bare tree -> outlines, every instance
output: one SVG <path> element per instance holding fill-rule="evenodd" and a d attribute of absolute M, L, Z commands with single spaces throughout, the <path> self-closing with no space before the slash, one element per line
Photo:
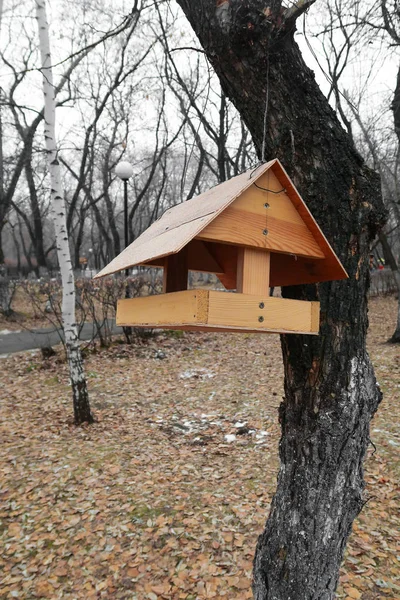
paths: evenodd
<path fill-rule="evenodd" d="M 165 79 L 177 102 L 181 114 L 186 123 L 191 141 L 185 149 L 185 166 L 182 181 L 182 193 L 186 185 L 187 161 L 191 159 L 196 163 L 197 169 L 185 198 L 190 198 L 201 191 L 200 183 L 202 179 L 208 178 L 208 188 L 210 176 L 214 182 L 222 182 L 246 169 L 256 158 L 248 131 L 235 108 L 221 89 L 218 80 L 212 71 L 203 51 L 197 50 L 194 65 L 188 60 L 184 70 L 178 58 L 184 51 L 187 55 L 187 47 L 178 45 L 172 48 L 173 37 L 176 15 L 172 15 L 172 23 L 166 23 L 167 18 L 171 18 L 171 11 L 164 11 L 157 7 L 162 35 L 161 39 L 164 53 L 164 67 L 159 76 Z"/>
<path fill-rule="evenodd" d="M 316 83 L 313 74 L 306 66 L 294 38 L 296 21 L 316 0 L 308 0 L 287 5 L 278 0 L 266 4 L 261 0 L 251 2 L 199 0 L 195 3 L 185 0 L 178 0 L 220 79 L 223 90 L 237 108 L 250 131 L 261 159 L 279 157 L 310 207 L 349 274 L 349 281 L 283 289 L 284 296 L 321 300 L 321 335 L 310 340 L 298 335 L 282 335 L 282 345 L 285 374 L 285 398 L 280 408 L 282 435 L 280 443 L 281 464 L 276 491 L 265 530 L 259 538 L 254 564 L 254 595 L 257 600 L 287 600 L 334 599 L 344 547 L 354 519 L 363 506 L 363 462 L 369 442 L 369 423 L 379 404 L 381 396 L 366 348 L 368 282 L 370 244 L 383 220 L 384 213 L 378 177 L 363 162 Z"/>
<path fill-rule="evenodd" d="M 66 220 L 66 210 L 63 193 L 55 130 L 56 104 L 54 88 L 48 26 L 47 22 L 45 0 L 35 0 L 39 34 L 43 81 L 45 131 L 44 131 L 51 184 L 52 208 L 56 238 L 58 259 L 61 273 L 63 292 L 62 311 L 64 334 L 72 388 L 75 423 L 94 422 L 90 409 L 89 398 L 78 337 L 75 315 L 75 286 L 74 275 L 71 261 Z"/>
<path fill-rule="evenodd" d="M 361 153 L 370 166 L 380 174 L 384 201 L 388 211 L 387 225 L 379 232 L 379 240 L 386 263 L 392 271 L 398 294 L 397 324 L 390 341 L 394 343 L 400 342 L 400 274 L 399 265 L 396 255 L 400 248 L 400 192 L 399 185 L 400 163 L 400 69 L 397 78 L 397 84 L 391 105 L 387 94 L 381 103 L 374 102 L 374 114 L 368 114 L 364 107 L 363 99 L 369 89 L 373 88 L 373 77 L 384 59 L 381 53 L 386 53 L 391 45 L 400 45 L 399 28 L 399 18 L 392 4 L 390 11 L 387 1 L 360 3 L 354 0 L 326 0 L 326 22 L 318 36 L 321 40 L 330 81 L 330 91 L 328 96 L 333 95 L 335 99 L 335 105 L 354 145 Z M 344 89 L 342 78 L 354 57 L 376 39 L 377 35 L 382 39 L 377 51 L 371 56 L 369 68 L 364 68 L 365 74 L 362 86 L 357 89 Z M 393 122 L 388 116 L 392 110 Z"/>
<path fill-rule="evenodd" d="M 29 75 L 35 68 L 35 47 L 31 30 L 26 26 L 30 19 L 20 19 L 17 24 L 15 18 L 9 30 L 2 27 L 2 45 L 0 55 L 9 84 L 7 88 L 0 87 L 0 166 L 0 263 L 4 261 L 2 235 L 10 210 L 20 200 L 14 196 L 21 186 L 26 186 L 30 209 L 28 214 L 24 207 L 23 217 L 30 235 L 38 263 L 45 265 L 51 242 L 45 247 L 43 228 L 43 214 L 47 209 L 47 205 L 42 204 L 43 193 L 38 194 L 38 183 L 35 179 L 37 163 L 34 154 L 43 152 L 41 144 L 34 147 L 36 134 L 44 119 L 44 109 L 28 103 L 30 98 L 25 91 Z M 71 53 L 57 62 L 58 71 L 63 70 L 55 87 L 55 95 L 58 107 L 67 105 L 72 98 L 77 99 L 77 90 L 73 83 L 73 75 L 78 76 L 80 66 L 89 54 L 112 42 L 121 34 L 131 29 L 140 12 L 141 4 L 140 0 L 136 0 L 132 5 L 129 13 L 123 16 L 115 26 L 111 26 L 100 36 L 95 32 L 89 37 L 86 33 L 86 29 L 93 31 L 89 25 L 83 32 L 73 30 L 71 42 Z M 19 44 L 18 49 L 13 45 L 16 37 L 25 42 Z M 11 119 L 4 120 L 5 113 L 11 115 Z M 6 134 L 7 146 L 3 146 Z M 5 125 L 8 129 L 5 134 Z"/>

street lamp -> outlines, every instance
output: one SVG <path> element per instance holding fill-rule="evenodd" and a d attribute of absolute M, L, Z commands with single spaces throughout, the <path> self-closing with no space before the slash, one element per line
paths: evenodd
<path fill-rule="evenodd" d="M 116 175 L 123 181 L 124 187 L 124 233 L 125 241 L 124 239 L 125 248 L 129 245 L 128 236 L 128 182 L 129 178 L 133 175 L 133 167 L 129 162 L 125 161 L 121 161 L 116 165 L 115 170 Z M 127 278 L 129 274 L 129 269 L 126 269 L 125 274 Z"/>
<path fill-rule="evenodd" d="M 91 278 L 92 276 L 92 270 L 94 269 L 93 260 L 93 248 L 89 248 L 88 251 L 89 255 L 88 262 L 88 267 Z"/>

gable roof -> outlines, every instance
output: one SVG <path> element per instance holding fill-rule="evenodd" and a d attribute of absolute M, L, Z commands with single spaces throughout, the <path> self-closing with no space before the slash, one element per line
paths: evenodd
<path fill-rule="evenodd" d="M 278 159 L 274 159 L 218 185 L 200 195 L 169 209 L 131 244 L 98 273 L 94 278 L 99 278 L 137 265 L 149 263 L 166 256 L 177 253 L 197 236 L 244 192 L 252 185 L 267 171 L 271 169 L 285 189 L 285 192 L 310 231 L 321 251 L 321 262 L 327 262 L 330 276 L 322 279 L 340 279 L 348 277 L 346 272 L 299 194 Z"/>

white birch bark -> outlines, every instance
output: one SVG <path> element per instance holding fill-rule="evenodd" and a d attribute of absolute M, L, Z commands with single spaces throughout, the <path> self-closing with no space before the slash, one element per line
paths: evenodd
<path fill-rule="evenodd" d="M 9 283 L 5 267 L 0 266 L 0 311 L 7 316 L 10 312 L 10 296 Z M 3 139 L 2 122 L 1 105 L 0 107 L 0 201 L 1 201 L 4 193 L 3 182 Z M 0 32 L 1 34 L 1 29 L 3 10 L 3 0 L 0 0 Z"/>
<path fill-rule="evenodd" d="M 52 213 L 55 231 L 58 260 L 61 274 L 63 294 L 62 307 L 62 314 L 67 356 L 73 393 L 73 399 L 75 420 L 77 424 L 93 420 L 90 411 L 89 401 L 81 354 L 78 339 L 75 315 L 75 284 L 70 252 L 66 220 L 66 212 L 57 147 L 55 129 L 56 106 L 51 61 L 51 56 L 45 0 L 35 0 L 39 35 L 40 50 L 43 80 L 44 108 L 44 132 L 51 184 L 51 201 Z"/>

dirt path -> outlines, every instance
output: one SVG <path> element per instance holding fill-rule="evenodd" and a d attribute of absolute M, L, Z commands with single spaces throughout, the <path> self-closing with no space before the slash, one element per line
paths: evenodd
<path fill-rule="evenodd" d="M 0 358 L 13 353 L 46 347 L 59 345 L 63 337 L 63 333 L 61 329 L 53 328 L 40 328 L 42 329 L 0 330 Z M 79 335 L 80 340 L 91 340 L 97 338 L 97 331 L 92 323 L 85 323 L 82 328 Z M 113 323 L 110 329 L 116 334 L 121 333 L 122 329 L 118 327 Z"/>

